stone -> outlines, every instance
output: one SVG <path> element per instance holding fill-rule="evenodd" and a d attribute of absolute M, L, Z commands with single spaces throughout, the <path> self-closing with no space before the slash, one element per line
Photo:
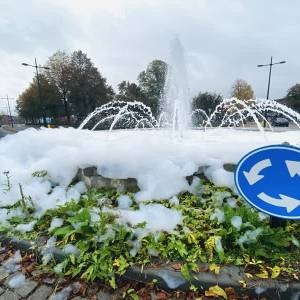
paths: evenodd
<path fill-rule="evenodd" d="M 5 268 L 1 267 L 0 268 L 0 282 L 7 278 L 10 274 L 11 273 L 7 272 Z"/>
<path fill-rule="evenodd" d="M 34 293 L 30 296 L 29 295 L 28 300 L 46 300 L 52 293 L 52 288 L 49 287 L 45 285 L 41 285 L 43 286 L 38 287 Z"/>
<path fill-rule="evenodd" d="M 4 289 L 0 287 L 0 295 L 4 293 L 6 291 Z"/>
<path fill-rule="evenodd" d="M 95 167 L 87 167 L 89 168 L 82 169 L 82 174 L 85 176 L 90 177 L 99 175 L 97 173 L 97 168 Z"/>
<path fill-rule="evenodd" d="M 229 172 L 234 172 L 236 168 L 236 164 L 230 163 L 227 163 L 223 164 L 224 171 L 225 170 Z"/>
<path fill-rule="evenodd" d="M 13 291 L 6 291 L 5 293 L 0 296 L 0 300 L 19 300 L 20 298 L 17 294 L 12 292 Z"/>
<path fill-rule="evenodd" d="M 37 247 L 42 247 L 46 245 L 48 238 L 47 236 L 40 236 L 36 239 L 35 243 Z"/>
<path fill-rule="evenodd" d="M 90 168 L 80 169 L 78 170 L 77 177 L 76 175 L 77 180 L 83 181 L 88 187 L 94 187 L 99 189 L 102 188 L 114 188 L 119 192 L 121 193 L 129 191 L 130 192 L 135 192 L 139 191 L 139 190 L 136 178 L 118 179 L 113 179 L 104 177 L 98 174 L 97 173 L 97 168 L 95 167 L 88 167 Z"/>
<path fill-rule="evenodd" d="M 88 300 L 88 298 L 83 298 L 79 296 L 74 297 L 76 298 L 72 298 L 72 300 Z"/>
<path fill-rule="evenodd" d="M 20 275 L 23 273 L 19 272 L 15 272 L 17 273 L 10 274 L 10 276 L 6 278 L 5 282 L 4 280 L 4 284 L 6 287 L 10 287 L 9 286 L 8 284 L 10 280 L 14 277 L 18 275 Z"/>
<path fill-rule="evenodd" d="M 38 286 L 38 282 L 37 282 L 30 280 L 26 280 L 25 284 L 22 287 L 15 289 L 15 292 L 22 297 L 26 297 Z"/>
<path fill-rule="evenodd" d="M 98 292 L 97 296 L 97 300 L 108 300 L 112 299 L 111 295 L 108 293 L 103 291 L 99 291 L 101 292 Z"/>
<path fill-rule="evenodd" d="M 198 170 L 191 176 L 200 176 L 204 174 L 205 172 L 209 167 L 210 166 L 205 165 L 203 166 L 198 167 Z"/>

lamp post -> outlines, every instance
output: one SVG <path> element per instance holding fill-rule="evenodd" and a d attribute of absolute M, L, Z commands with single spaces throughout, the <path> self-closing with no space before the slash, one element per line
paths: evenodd
<path fill-rule="evenodd" d="M 11 126 L 12 128 L 14 127 L 12 114 L 11 113 L 10 100 L 14 99 L 13 98 L 9 98 L 7 94 L 7 96 L 3 98 L 0 98 L 0 100 L 6 100 L 7 102 L 7 106 L 10 119 Z"/>
<path fill-rule="evenodd" d="M 39 75 L 39 69 L 44 69 L 48 70 L 51 68 L 44 66 L 39 66 L 38 67 L 36 57 L 35 59 L 35 63 L 36 64 L 32 65 L 26 63 L 22 63 L 23 66 L 27 66 L 35 68 L 36 72 L 37 82 L 38 86 L 38 90 L 40 106 L 40 110 L 42 115 L 44 126 L 47 126 L 46 118 L 45 114 L 45 110 L 43 102 L 41 95 L 41 91 Z"/>
<path fill-rule="evenodd" d="M 267 95 L 266 99 L 268 100 L 269 98 L 270 86 L 272 70 L 273 65 L 282 64 L 286 63 L 286 61 L 275 62 L 274 64 L 273 59 L 273 58 L 271 55 L 271 59 L 269 64 L 260 64 L 256 66 L 259 67 L 263 67 L 268 66 L 269 68 L 268 86 L 267 91 Z M 264 127 L 266 127 L 266 122 L 264 119 Z"/>

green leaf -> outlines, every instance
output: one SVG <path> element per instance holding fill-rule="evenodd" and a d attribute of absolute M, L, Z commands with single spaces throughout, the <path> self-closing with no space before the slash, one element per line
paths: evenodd
<path fill-rule="evenodd" d="M 74 226 L 69 225 L 67 226 L 61 227 L 54 230 L 53 233 L 54 235 L 59 236 L 65 236 L 75 232 L 74 228 L 72 227 Z"/>
<path fill-rule="evenodd" d="M 184 278 L 188 281 L 192 280 L 191 279 L 190 273 L 189 269 L 188 264 L 185 264 L 181 266 L 181 272 Z"/>

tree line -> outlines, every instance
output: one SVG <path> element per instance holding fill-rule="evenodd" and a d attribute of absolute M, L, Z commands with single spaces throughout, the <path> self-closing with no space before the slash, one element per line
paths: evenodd
<path fill-rule="evenodd" d="M 126 81 L 119 83 L 116 91 L 108 84 L 106 79 L 95 66 L 87 55 L 80 50 L 68 54 L 63 51 L 58 51 L 51 56 L 45 64 L 48 68 L 42 71 L 39 76 L 40 91 L 38 87 L 37 77 L 34 77 L 29 85 L 17 99 L 17 110 L 20 116 L 24 118 L 28 123 L 39 123 L 44 115 L 54 123 L 59 124 L 77 125 L 91 112 L 97 107 L 111 101 L 139 101 L 150 107 L 154 116 L 157 118 L 160 112 L 159 101 L 163 96 L 167 73 L 167 64 L 161 60 L 154 60 L 148 64 L 147 68 L 139 73 L 137 77 L 137 83 Z M 202 109 L 209 115 L 223 99 L 222 95 L 216 93 L 204 92 L 200 92 L 193 98 L 192 109 Z M 245 80 L 239 79 L 234 82 L 232 87 L 231 96 L 246 101 L 254 98 L 254 93 L 252 87 Z M 300 83 L 290 89 L 287 96 L 289 106 L 300 111 Z"/>

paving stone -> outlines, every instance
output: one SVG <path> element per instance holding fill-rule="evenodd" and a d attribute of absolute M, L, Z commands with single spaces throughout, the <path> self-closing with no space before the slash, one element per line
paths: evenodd
<path fill-rule="evenodd" d="M 45 300 L 49 297 L 52 292 L 52 288 L 49 287 L 45 285 L 41 285 L 43 286 L 38 287 L 34 293 L 30 296 L 29 295 L 28 300 Z"/>
<path fill-rule="evenodd" d="M 4 269 L 6 268 L 0 267 L 0 281 L 1 281 L 7 278 L 10 274 L 11 273 L 9 273 Z"/>
<path fill-rule="evenodd" d="M 38 286 L 38 282 L 37 282 L 30 280 L 26 280 L 25 284 L 19 288 L 15 289 L 15 292 L 22 297 L 26 297 Z"/>
<path fill-rule="evenodd" d="M 10 274 L 6 279 L 4 282 L 4 284 L 7 288 L 8 286 L 8 284 L 10 280 L 14 277 L 18 275 L 20 275 L 23 273 L 19 272 L 15 272 L 17 273 Z"/>
<path fill-rule="evenodd" d="M 108 300 L 112 299 L 112 295 L 108 293 L 101 291 L 97 294 L 97 300 Z"/>
<path fill-rule="evenodd" d="M 17 294 L 10 291 L 6 291 L 5 293 L 0 296 L 0 300 L 19 300 L 20 298 Z"/>
<path fill-rule="evenodd" d="M 19 275 L 23 274 L 21 272 L 18 272 L 10 274 L 9 275 L 5 280 L 3 284 L 7 287 L 9 287 L 8 284 L 10 280 L 14 277 L 18 275 Z"/>

